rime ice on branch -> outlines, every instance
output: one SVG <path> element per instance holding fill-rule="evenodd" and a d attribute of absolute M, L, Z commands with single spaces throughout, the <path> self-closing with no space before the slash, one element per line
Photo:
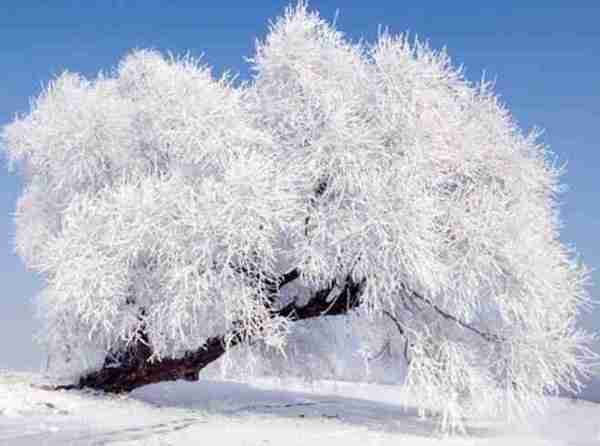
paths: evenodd
<path fill-rule="evenodd" d="M 161 379 L 196 379 L 201 368 L 235 345 L 253 343 L 258 354 L 280 349 L 293 361 L 293 344 L 327 344 L 325 317 L 345 315 L 360 344 L 355 347 L 371 359 L 392 351 L 389 366 L 408 367 L 405 384 L 427 410 L 442 412 L 442 428 L 458 427 L 461 417 L 475 413 L 523 410 L 536 406 L 545 394 L 578 387 L 590 364 L 589 335 L 575 328 L 577 313 L 588 301 L 585 270 L 559 240 L 559 173 L 547 148 L 537 142 L 537 133 L 523 134 L 486 82 L 470 84 L 443 51 L 432 50 L 424 43 L 382 33 L 375 45 L 354 44 L 301 3 L 275 22 L 251 61 L 256 74 L 249 84 L 236 85 L 231 78 L 213 79 L 210 70 L 191 57 L 165 57 L 154 51 L 136 51 L 127 56 L 112 73 L 89 80 L 71 72 L 60 75 L 32 104 L 31 112 L 3 128 L 2 141 L 13 164 L 21 170 L 27 184 L 17 207 L 17 250 L 29 267 L 41 273 L 47 282 L 39 301 L 48 346 L 57 367 L 82 376 L 80 383 L 110 390 L 125 390 Z M 294 322 L 304 318 L 311 330 L 297 331 Z"/>

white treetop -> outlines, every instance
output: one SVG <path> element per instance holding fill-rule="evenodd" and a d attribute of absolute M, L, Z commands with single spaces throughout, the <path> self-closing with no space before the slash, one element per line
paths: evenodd
<path fill-rule="evenodd" d="M 106 355 L 139 341 L 143 332 L 152 352 L 151 361 L 180 356 L 211 338 L 242 327 L 248 337 L 283 351 L 322 330 L 324 321 L 312 320 L 314 330 L 297 331 L 289 319 L 273 315 L 273 310 L 335 284 L 340 291 L 349 280 L 363 287 L 359 306 L 346 317 L 361 341 L 356 350 L 372 356 L 387 342 L 403 353 L 389 367 L 408 367 L 404 383 L 426 409 L 440 411 L 442 428 L 456 428 L 463 416 L 486 411 L 511 413 L 537 405 L 545 394 L 578 387 L 590 364 L 589 335 L 576 329 L 577 312 L 589 301 L 585 288 L 588 273 L 559 239 L 560 220 L 557 205 L 560 172 L 549 150 L 538 142 L 538 133 L 524 134 L 486 82 L 472 84 L 444 53 L 402 36 L 381 35 L 374 45 L 353 43 L 301 3 L 275 22 L 251 61 L 256 72 L 251 82 L 240 85 L 230 78 L 213 79 L 210 70 L 191 57 L 165 57 L 154 51 L 134 51 L 114 71 L 91 80 L 68 72 L 57 77 L 34 102 L 29 113 L 3 128 L 2 143 L 25 177 L 26 187 L 17 207 L 17 250 L 29 267 L 42 273 L 47 283 L 39 301 L 49 349 L 78 373 L 99 368 Z M 296 270 L 299 279 L 276 293 L 263 284 Z"/>

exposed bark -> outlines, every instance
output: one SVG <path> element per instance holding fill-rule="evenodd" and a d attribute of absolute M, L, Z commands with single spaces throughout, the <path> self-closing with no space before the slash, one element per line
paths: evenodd
<path fill-rule="evenodd" d="M 59 387 L 64 389 L 83 388 L 92 388 L 116 393 L 127 392 L 142 386 L 163 381 L 172 381 L 180 379 L 189 380 L 197 380 L 199 372 L 205 367 L 222 356 L 227 349 L 252 339 L 242 330 L 235 330 L 228 333 L 210 338 L 197 350 L 189 352 L 180 358 L 165 358 L 159 361 L 150 362 L 146 361 L 135 361 L 123 364 L 106 365 L 101 369 L 82 377 L 76 385 L 65 386 Z M 348 276 L 341 292 L 334 299 L 328 299 L 335 288 L 335 284 L 316 292 L 304 306 L 298 306 L 293 302 L 281 308 L 271 311 L 272 317 L 283 317 L 291 321 L 296 321 L 325 316 L 332 316 L 345 314 L 350 310 L 359 306 L 361 302 L 361 295 L 366 281 L 356 282 Z M 278 287 L 290 282 L 299 276 L 299 272 L 295 270 L 283 276 L 277 284 Z"/>

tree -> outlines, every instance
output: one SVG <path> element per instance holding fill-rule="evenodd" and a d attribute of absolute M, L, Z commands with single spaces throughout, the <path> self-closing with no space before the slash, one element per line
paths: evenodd
<path fill-rule="evenodd" d="M 393 347 L 408 366 L 405 384 L 428 410 L 442 411 L 442 427 L 455 427 L 462 417 L 475 412 L 529 409 L 560 389 L 577 389 L 594 356 L 588 347 L 592 336 L 575 328 L 577 314 L 588 301 L 585 269 L 559 240 L 559 173 L 549 150 L 538 142 L 538 133 L 523 134 L 486 81 L 473 85 L 451 63 L 445 52 L 432 50 L 425 43 L 383 33 L 374 45 L 352 43 L 302 3 L 277 20 L 251 60 L 255 74 L 251 82 L 239 84 L 230 76 L 214 79 L 209 69 L 191 57 L 165 57 L 155 51 L 134 51 L 110 74 L 91 80 L 70 72 L 58 76 L 32 104 L 31 111 L 3 128 L 2 140 L 11 161 L 21 169 L 27 185 L 16 209 L 16 248 L 29 267 L 41 273 L 47 282 L 39 300 L 48 345 L 56 364 L 79 377 L 78 385 L 119 392 L 162 380 L 197 379 L 200 370 L 240 343 L 258 351 L 286 350 L 296 321 L 306 320 L 317 339 L 327 318 L 344 315 L 361 336 L 361 350 L 371 355 Z"/>

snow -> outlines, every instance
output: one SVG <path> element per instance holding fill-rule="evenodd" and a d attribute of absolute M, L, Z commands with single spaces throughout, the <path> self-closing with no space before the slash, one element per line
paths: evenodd
<path fill-rule="evenodd" d="M 471 420 L 466 422 L 468 435 L 442 436 L 436 432 L 436 420 L 421 420 L 413 408 L 404 408 L 396 404 L 402 391 L 400 387 L 377 384 L 321 381 L 308 384 L 303 382 L 262 379 L 251 384 L 229 381 L 210 381 L 167 383 L 142 388 L 126 396 L 105 395 L 100 393 L 79 391 L 49 391 L 38 387 L 45 382 L 43 377 L 33 374 L 2 372 L 0 376 L 0 445 L 20 446 L 25 445 L 187 445 L 195 442 L 215 441 L 220 445 L 296 445 L 317 444 L 359 446 L 396 444 L 425 445 L 600 445 L 600 405 L 582 400 L 551 398 L 546 413 L 518 422 L 503 422 L 495 420 Z"/>

